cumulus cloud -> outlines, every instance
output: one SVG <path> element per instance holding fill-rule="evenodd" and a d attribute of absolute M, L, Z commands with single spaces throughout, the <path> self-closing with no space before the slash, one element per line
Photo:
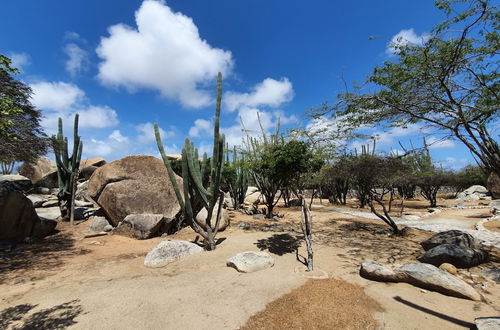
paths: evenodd
<path fill-rule="evenodd" d="M 190 17 L 178 12 L 174 12 L 162 1 L 145 0 L 135 14 L 136 27 L 131 27 L 124 24 L 113 25 L 108 29 L 109 37 L 103 37 L 96 51 L 102 61 L 99 65 L 98 79 L 106 86 L 124 87 L 131 91 L 140 88 L 147 88 L 159 91 L 161 95 L 169 99 L 179 101 L 183 106 L 196 108 L 206 106 L 212 102 L 211 91 L 203 90 L 204 85 L 215 80 L 218 72 L 225 74 L 230 73 L 233 63 L 231 52 L 213 47 L 205 40 L 201 39 L 197 26 Z"/>
<path fill-rule="evenodd" d="M 250 93 L 227 92 L 224 96 L 224 100 L 226 107 L 229 111 L 234 111 L 242 107 L 257 107 L 262 106 L 277 107 L 284 103 L 293 100 L 294 94 L 292 83 L 285 77 L 280 80 L 276 80 L 271 78 L 267 78 L 253 87 Z"/>
<path fill-rule="evenodd" d="M 74 43 L 70 43 L 65 45 L 64 49 L 63 49 L 68 58 L 65 64 L 66 69 L 68 73 L 72 76 L 74 76 L 86 70 L 88 65 L 89 60 L 89 56 L 87 51 L 83 49 Z"/>
<path fill-rule="evenodd" d="M 50 82 L 42 81 L 30 85 L 33 91 L 32 102 L 36 107 L 45 111 L 45 115 L 41 122 L 42 126 L 50 134 L 56 133 L 58 118 L 62 117 L 64 126 L 73 125 L 73 118 L 76 113 L 80 114 L 79 127 L 84 128 L 94 128 L 98 129 L 114 126 L 118 124 L 118 116 L 116 111 L 108 106 L 96 105 L 92 105 L 86 97 L 84 92 L 77 86 L 73 84 L 64 82 Z"/>
<path fill-rule="evenodd" d="M 43 82 L 34 83 L 29 86 L 33 89 L 32 101 L 34 105 L 41 109 L 59 111 L 69 111 L 84 98 L 85 93 L 74 84 L 62 82 L 49 82 L 41 81 Z"/>
<path fill-rule="evenodd" d="M 210 134 L 213 128 L 212 123 L 208 120 L 202 119 L 198 119 L 194 121 L 194 126 L 191 127 L 189 131 L 189 136 L 194 137 L 201 137 L 201 136 Z"/>
<path fill-rule="evenodd" d="M 149 122 L 145 122 L 147 123 L 143 123 L 136 126 L 136 130 L 140 133 L 139 134 L 137 138 L 140 143 L 149 143 L 153 141 L 155 141 L 154 127 L 153 123 Z M 163 139 L 174 136 L 176 134 L 172 131 L 166 131 L 159 127 L 159 130 L 161 138 Z"/>
<path fill-rule="evenodd" d="M 24 67 L 30 64 L 30 58 L 28 54 L 24 53 L 18 53 L 12 52 L 8 54 L 8 57 L 12 60 L 11 67 L 16 68 L 22 71 Z"/>
<path fill-rule="evenodd" d="M 399 32 L 393 36 L 387 46 L 386 53 L 389 55 L 393 55 L 398 53 L 398 47 L 404 46 L 409 44 L 414 45 L 423 45 L 430 38 L 429 34 L 423 34 L 419 35 L 415 32 L 413 28 L 409 29 L 404 29 Z"/>

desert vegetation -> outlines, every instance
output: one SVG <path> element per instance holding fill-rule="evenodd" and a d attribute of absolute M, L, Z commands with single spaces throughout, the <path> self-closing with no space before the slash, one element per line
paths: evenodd
<path fill-rule="evenodd" d="M 287 129 L 256 112 L 257 132 L 247 129 L 248 117 L 239 117 L 243 139 L 239 144 L 227 138 L 222 123 L 224 99 L 235 95 L 223 92 L 222 72 L 216 76 L 215 113 L 205 132 L 213 142 L 208 148 L 187 137 L 179 154 L 167 154 L 169 134 L 161 124 L 148 125 L 144 141 L 154 136 L 157 150 L 147 155 L 132 155 L 111 161 L 82 157 L 96 141 L 85 135 L 85 124 L 75 112 L 72 135 L 63 135 L 64 118 L 58 117 L 57 134 L 49 138 L 40 125 L 44 114 L 31 103 L 32 89 L 14 76 L 19 73 L 8 56 L 0 54 L 0 291 L 0 327 L 8 329 L 103 328 L 328 329 L 415 328 L 470 328 L 488 322 L 498 326 L 500 265 L 500 147 L 495 135 L 498 123 L 498 85 L 499 11 L 489 0 L 451 1 L 435 1 L 447 18 L 432 30 L 422 43 L 400 43 L 393 45 L 395 58 L 378 66 L 361 86 L 347 87 L 333 102 L 305 112 L 308 120 L 324 120 L 331 124 L 318 130 L 298 125 Z M 435 139 L 417 135 L 398 151 L 383 150 L 376 134 L 366 134 L 366 127 L 405 129 L 415 123 L 446 140 L 453 139 L 468 149 L 476 163 L 454 170 L 439 163 L 431 152 Z M 126 141 L 116 130 L 113 137 Z"/>

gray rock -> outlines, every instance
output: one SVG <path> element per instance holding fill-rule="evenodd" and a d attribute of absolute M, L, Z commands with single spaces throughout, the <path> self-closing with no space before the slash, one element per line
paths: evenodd
<path fill-rule="evenodd" d="M 464 200 L 469 201 L 477 201 L 481 199 L 481 198 L 482 197 L 477 194 L 470 194 L 472 195 L 467 195 L 464 199 Z"/>
<path fill-rule="evenodd" d="M 58 201 L 56 200 L 48 200 L 42 204 L 41 207 L 47 208 L 45 207 L 51 207 L 58 206 Z"/>
<path fill-rule="evenodd" d="M 39 216 L 47 219 L 56 220 L 61 216 L 61 213 L 59 207 L 50 207 L 48 208 L 40 208 L 36 209 L 36 212 L 38 215 Z"/>
<path fill-rule="evenodd" d="M 458 194 L 457 195 L 456 199 L 464 199 L 468 196 L 463 192 L 462 192 Z"/>
<path fill-rule="evenodd" d="M 481 244 L 479 241 L 469 234 L 458 230 L 449 230 L 434 235 L 428 239 L 422 242 L 421 241 L 421 245 L 426 251 L 443 244 L 451 244 L 469 248 L 477 249 L 481 248 Z"/>
<path fill-rule="evenodd" d="M 238 223 L 236 226 L 236 227 L 241 228 L 246 230 L 251 228 L 251 224 L 247 222 L 240 222 L 242 223 Z"/>
<path fill-rule="evenodd" d="M 416 263 L 410 263 L 394 269 L 388 268 L 371 261 L 366 261 L 361 264 L 360 275 L 363 277 L 372 280 L 387 282 L 401 282 L 408 283 L 421 288 L 442 293 L 451 296 L 479 301 L 481 300 L 480 294 L 472 287 L 460 279 L 430 264 Z"/>
<path fill-rule="evenodd" d="M 95 232 L 100 232 L 107 231 L 107 226 L 110 226 L 109 222 L 107 221 L 105 217 L 99 216 L 95 216 L 91 218 L 91 220 L 92 222 L 89 228 L 90 231 Z M 111 225 L 111 229 L 112 231 L 112 227 Z"/>
<path fill-rule="evenodd" d="M 48 201 L 48 197 L 47 195 L 43 195 L 33 194 L 34 195 L 30 195 L 26 196 L 32 201 L 33 205 L 35 208 L 40 207 L 44 204 L 43 203 Z"/>
<path fill-rule="evenodd" d="M 219 228 L 218 231 L 224 231 L 229 225 L 230 221 L 228 211 L 222 207 L 221 212 L 221 216 L 219 224 Z M 205 222 L 208 215 L 206 208 L 201 209 L 196 216 L 197 220 L 204 223 Z M 211 222 L 212 229 L 215 229 L 216 219 L 216 215 L 217 215 L 216 211 L 218 208 L 218 204 L 216 204 L 212 215 Z"/>
<path fill-rule="evenodd" d="M 181 258 L 203 251 L 201 247 L 193 243 L 185 241 L 163 241 L 156 247 L 148 253 L 144 261 L 144 265 L 148 267 L 155 268 L 166 266 L 168 264 Z"/>
<path fill-rule="evenodd" d="M 486 187 L 479 185 L 474 185 L 464 190 L 464 193 L 467 195 L 469 195 L 477 193 L 484 194 L 488 193 L 488 191 Z"/>
<path fill-rule="evenodd" d="M 500 283 L 500 266 L 494 266 L 496 267 L 492 267 L 481 270 L 480 273 L 485 277 L 497 283 Z"/>
<path fill-rule="evenodd" d="M 480 301 L 481 297 L 475 289 L 460 279 L 432 265 L 419 263 L 410 263 L 397 268 L 395 272 L 403 272 L 408 278 L 405 282 L 422 288 L 439 292 L 445 294 L 462 298 L 467 298 L 476 301 Z"/>
<path fill-rule="evenodd" d="M 39 187 L 43 187 L 52 189 L 57 188 L 58 188 L 58 178 L 57 171 L 56 171 L 45 174 L 40 180 L 36 181 L 36 186 Z"/>
<path fill-rule="evenodd" d="M 496 330 L 500 329 L 500 317 L 481 317 L 475 319 L 475 323 L 477 330 Z"/>
<path fill-rule="evenodd" d="M 498 211 L 500 211 L 500 200 L 493 200 L 489 205 L 489 207 L 496 209 Z"/>
<path fill-rule="evenodd" d="M 88 181 L 83 181 L 85 182 L 79 183 L 77 185 L 77 189 L 75 195 L 77 201 L 93 202 L 89 195 L 88 194 Z"/>
<path fill-rule="evenodd" d="M 152 237 L 157 234 L 161 226 L 164 219 L 163 214 L 130 214 L 121 222 L 118 225 L 113 231 L 114 234 L 125 236 L 138 239 L 147 239 Z"/>
<path fill-rule="evenodd" d="M 453 265 L 458 268 L 470 268 L 486 262 L 488 258 L 488 254 L 486 251 L 479 249 L 474 249 L 452 244 L 442 244 L 431 249 L 421 256 L 416 259 L 423 263 L 431 264 L 437 267 L 444 263 L 448 263 Z"/>
<path fill-rule="evenodd" d="M 40 220 L 31 201 L 20 191 L 14 182 L 6 181 L 2 181 L 0 184 L 0 241 L 16 243 L 17 242 L 23 242 L 26 238 L 31 237 L 35 223 L 39 222 Z"/>
<path fill-rule="evenodd" d="M 42 238 L 52 233 L 55 229 L 57 225 L 57 221 L 50 219 L 40 218 L 40 221 L 36 222 L 34 225 L 31 237 L 38 238 Z"/>
<path fill-rule="evenodd" d="M 267 225 L 261 228 L 261 231 L 268 232 L 283 232 L 284 230 L 285 229 L 281 226 L 276 224 L 271 224 L 273 225 Z"/>
<path fill-rule="evenodd" d="M 0 175 L 0 183 L 4 181 L 9 182 L 14 185 L 14 187 L 18 190 L 25 192 L 29 191 L 32 187 L 32 183 L 30 179 L 24 176 L 20 175 Z"/>
<path fill-rule="evenodd" d="M 234 204 L 235 206 L 234 199 L 230 197 L 225 197 L 224 200 L 224 204 L 223 204 L 225 207 L 234 209 Z"/>
<path fill-rule="evenodd" d="M 268 253 L 262 252 L 247 251 L 247 252 L 238 253 L 238 254 L 228 259 L 226 265 L 234 268 L 239 272 L 248 273 L 263 270 L 274 266 L 274 258 L 270 255 Z"/>

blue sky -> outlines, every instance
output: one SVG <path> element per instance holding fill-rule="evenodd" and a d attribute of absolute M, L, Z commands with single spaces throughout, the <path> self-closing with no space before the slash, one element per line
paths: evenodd
<path fill-rule="evenodd" d="M 229 142 L 234 145 L 241 141 L 240 116 L 248 129 L 257 130 L 256 111 L 260 112 L 264 128 L 271 130 L 280 116 L 284 128 L 315 126 L 303 112 L 333 98 L 345 88 L 341 77 L 348 82 L 363 81 L 375 66 L 393 58 L 389 44 L 396 35 L 415 43 L 421 42 L 428 31 L 445 17 L 433 5 L 434 1 L 387 0 L 339 1 L 294 1 L 174 0 L 170 1 L 108 0 L 63 1 L 59 0 L 3 0 L 0 4 L 1 53 L 11 57 L 23 73 L 18 77 L 34 89 L 33 103 L 44 113 L 43 126 L 52 135 L 58 117 L 63 117 L 69 130 L 74 113 L 80 113 L 85 157 L 101 156 L 110 161 L 131 154 L 157 154 L 152 131 L 152 123 L 157 122 L 162 129 L 167 152 L 178 153 L 185 137 L 189 135 L 203 152 L 210 149 L 216 75 L 219 70 L 224 74 L 224 100 L 221 126 Z M 473 161 L 468 151 L 454 140 L 434 143 L 431 151 L 435 160 L 453 168 L 459 168 Z M 420 144 L 423 131 L 420 125 L 379 133 L 379 150 L 400 149 L 398 141 Z M 430 141 L 439 137 L 429 136 Z"/>

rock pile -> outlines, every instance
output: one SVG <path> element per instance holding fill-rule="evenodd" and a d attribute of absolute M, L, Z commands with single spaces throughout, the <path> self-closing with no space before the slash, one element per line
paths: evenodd
<path fill-rule="evenodd" d="M 479 185 L 473 185 L 467 189 L 457 195 L 457 199 L 461 199 L 469 201 L 482 200 L 490 200 L 492 199 L 486 187 Z"/>

